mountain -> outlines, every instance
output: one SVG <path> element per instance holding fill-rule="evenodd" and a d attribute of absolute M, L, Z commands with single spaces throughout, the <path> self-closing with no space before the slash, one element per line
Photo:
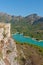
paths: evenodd
<path fill-rule="evenodd" d="M 24 20 L 24 21 L 33 23 L 35 21 L 41 18 L 41 17 L 36 14 L 32 14 L 25 17 L 20 16 L 16 16 L 12 15 L 12 16 L 5 13 L 2 13 L 1 11 L 0 16 L 0 22 L 8 22 L 12 20 L 15 22 L 16 21 Z"/>
<path fill-rule="evenodd" d="M 41 17 L 36 14 L 33 14 L 29 15 L 25 17 L 28 22 L 32 22 L 30 23 L 33 24 L 33 22 L 39 20 L 37 19 L 41 19 L 39 18 Z"/>
<path fill-rule="evenodd" d="M 21 65 L 43 65 L 43 47 L 42 49 L 39 47 L 32 45 L 30 45 L 25 43 L 21 44 L 23 43 L 16 43 L 16 47 L 18 52 L 18 57 L 16 58 L 20 64 Z"/>
<path fill-rule="evenodd" d="M 38 20 L 34 21 L 33 25 L 34 24 L 39 24 L 43 23 L 43 17 L 39 18 Z"/>
<path fill-rule="evenodd" d="M 20 42 L 18 42 L 12 39 L 12 37 L 11 36 L 9 37 L 9 36 L 7 36 L 8 34 L 5 33 L 9 33 L 9 30 L 8 30 L 9 29 L 9 26 L 8 26 L 8 29 L 6 29 L 6 26 L 4 27 L 4 25 L 7 25 L 5 24 L 3 25 L 3 23 L 2 23 L 2 25 L 0 24 L 1 25 L 0 28 L 2 28 L 2 31 L 4 30 L 4 31 L 7 31 L 7 32 L 4 32 L 4 34 L 2 33 L 2 34 L 0 34 L 2 37 L 1 37 L 2 39 L 0 40 L 0 65 L 43 65 L 43 47 L 40 47 L 29 43 L 27 44 L 27 43 L 20 43 Z M 43 22 L 43 18 L 36 15 L 36 14 L 33 14 L 25 17 L 22 17 L 22 16 L 11 16 L 5 13 L 0 13 L 0 22 L 11 23 L 11 33 L 14 33 L 18 31 L 19 33 L 23 33 L 26 36 L 30 35 L 31 37 L 36 36 L 37 39 L 41 39 L 42 38 L 43 39 L 42 37 L 40 37 L 42 35 L 43 36 L 43 33 L 41 31 L 43 31 L 43 29 L 41 29 L 41 26 L 43 26 L 43 23 L 42 22 Z M 32 22 L 32 18 L 33 18 L 33 22 Z M 29 21 L 29 18 L 31 21 Z M 39 22 L 39 21 L 41 21 Z M 36 18 L 36 19 L 35 18 Z M 41 19 L 42 18 L 42 19 Z M 36 23 L 35 23 L 36 22 Z M 42 25 L 41 24 L 42 24 Z M 40 26 L 41 25 L 41 26 Z M 4 27 L 4 28 L 3 27 Z"/>
<path fill-rule="evenodd" d="M 5 44 L 4 39 L 0 42 L 0 65 L 43 65 L 43 48 L 33 45 L 28 44 L 26 43 L 22 43 L 16 42 L 11 38 L 7 38 L 7 40 Z"/>
<path fill-rule="evenodd" d="M 36 40 L 41 39 L 42 41 L 43 37 L 43 17 L 40 16 L 36 14 L 37 13 L 31 14 L 29 15 L 24 17 L 20 16 L 8 15 L 10 14 L 2 13 L 1 11 L 0 16 L 0 22 L 1 22 L 11 23 L 11 33 L 17 33 L 15 32 L 23 33 L 25 37 L 26 36 L 28 36 L 38 39 Z"/>

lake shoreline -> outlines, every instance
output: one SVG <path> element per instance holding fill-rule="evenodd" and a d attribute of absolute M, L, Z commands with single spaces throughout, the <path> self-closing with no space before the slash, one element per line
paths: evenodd
<path fill-rule="evenodd" d="M 30 38 L 34 40 L 39 42 L 43 41 L 43 40 L 36 40 L 36 38 L 33 38 L 29 36 L 25 36 L 21 33 L 20 35 L 22 35 L 26 38 Z M 19 32 L 12 34 L 13 35 L 19 34 Z"/>

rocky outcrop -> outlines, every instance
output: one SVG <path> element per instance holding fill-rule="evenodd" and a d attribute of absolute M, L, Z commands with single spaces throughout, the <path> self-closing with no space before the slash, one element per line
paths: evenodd
<path fill-rule="evenodd" d="M 4 61 L 5 65 L 19 65 L 18 60 L 17 62 L 17 58 L 15 61 L 15 58 L 19 55 L 17 53 L 16 44 L 12 38 L 9 38 L 7 42 L 5 43 L 3 39 L 1 43 L 1 48 L 2 52 L 1 50 L 2 56 L 2 60 Z M 2 45 L 3 43 L 3 47 Z M 0 56 L 0 58 L 1 58 L 1 57 Z"/>
<path fill-rule="evenodd" d="M 1 52 L 0 59 L 0 65 L 43 65 L 43 53 L 41 53 L 42 51 L 36 47 L 37 48 L 30 46 L 32 45 L 24 44 L 16 43 L 11 37 L 7 39 L 9 40 L 5 42 L 4 41 L 3 39 L 0 43 L 0 54 Z M 39 53 L 39 51 L 40 51 L 40 52 Z"/>

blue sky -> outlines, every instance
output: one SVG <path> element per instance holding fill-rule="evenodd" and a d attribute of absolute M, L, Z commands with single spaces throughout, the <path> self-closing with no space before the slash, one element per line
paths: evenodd
<path fill-rule="evenodd" d="M 0 12 L 8 13 L 8 14 L 12 15 L 16 15 L 16 16 L 20 15 L 25 16 L 35 13 L 36 13 L 41 16 L 43 16 L 43 0 L 0 0 Z"/>

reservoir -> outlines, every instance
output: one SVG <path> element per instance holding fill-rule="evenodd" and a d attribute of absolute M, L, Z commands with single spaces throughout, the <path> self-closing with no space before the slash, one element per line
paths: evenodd
<path fill-rule="evenodd" d="M 37 45 L 43 47 L 43 39 L 42 41 L 38 41 L 30 37 L 26 37 L 21 34 L 15 33 L 17 34 L 13 34 L 12 37 L 15 41 L 22 43 L 27 43 Z"/>

